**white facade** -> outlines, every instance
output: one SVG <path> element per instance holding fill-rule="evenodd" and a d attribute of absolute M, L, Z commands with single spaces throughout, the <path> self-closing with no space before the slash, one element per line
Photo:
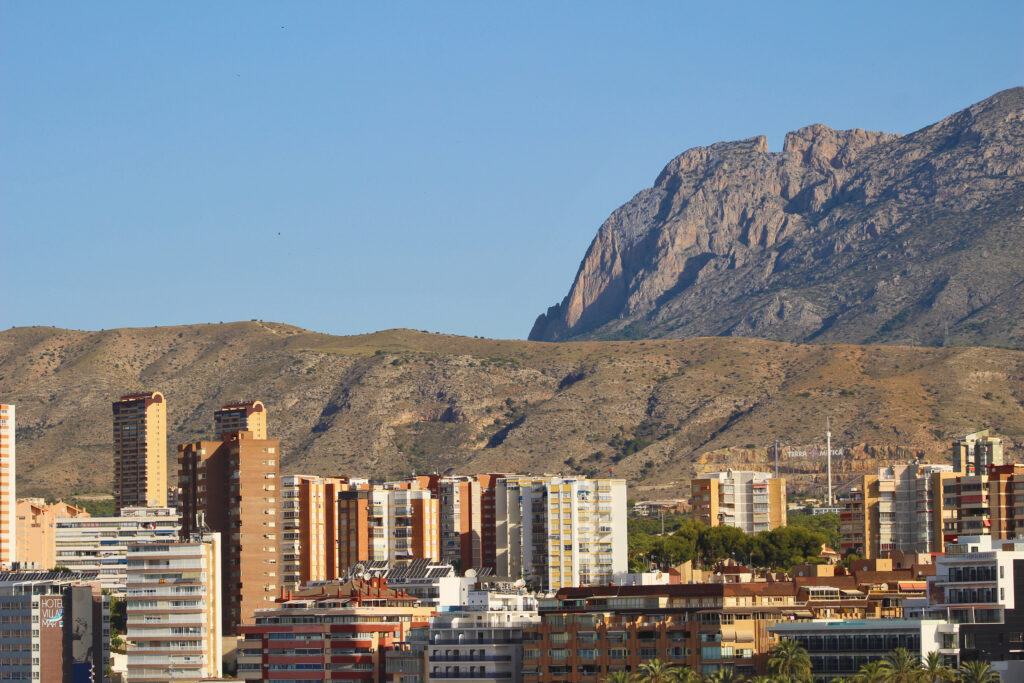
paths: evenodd
<path fill-rule="evenodd" d="M 130 545 L 127 550 L 127 637 L 132 646 L 128 653 L 127 668 L 129 681 L 158 683 L 221 676 L 222 648 L 222 602 L 220 592 L 220 533 L 207 533 L 202 540 L 175 543 Z"/>
<path fill-rule="evenodd" d="M 523 628 L 540 622 L 535 603 L 532 609 L 523 610 L 507 609 L 464 610 L 439 613 L 431 619 L 427 649 L 428 675 L 430 679 L 458 678 L 462 680 L 488 681 L 503 680 L 522 681 Z"/>
<path fill-rule="evenodd" d="M 507 477 L 496 484 L 496 574 L 523 579 L 544 590 L 555 590 L 566 586 L 597 585 L 610 583 L 616 573 L 625 573 L 627 566 L 626 486 L 625 480 L 550 477 Z"/>
<path fill-rule="evenodd" d="M 80 572 L 97 571 L 102 587 L 118 594 L 123 594 L 126 587 L 126 550 L 128 545 L 140 543 L 176 541 L 181 530 L 176 511 L 171 508 L 124 508 L 118 517 L 57 517 L 55 538 L 56 554 L 56 565 Z"/>
<path fill-rule="evenodd" d="M 17 527 L 16 508 L 16 441 L 15 437 L 16 423 L 16 410 L 14 405 L 0 404 L 0 568 L 9 569 L 16 560 L 17 546 L 15 533 Z"/>

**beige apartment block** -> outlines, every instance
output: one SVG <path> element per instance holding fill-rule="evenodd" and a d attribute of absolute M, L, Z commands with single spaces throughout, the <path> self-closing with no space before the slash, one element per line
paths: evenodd
<path fill-rule="evenodd" d="M 747 533 L 766 531 L 785 525 L 787 520 L 786 489 L 785 480 L 764 472 L 736 471 L 730 469 L 725 472 L 713 473 L 691 480 L 691 516 L 709 526 L 723 525 L 737 527 Z"/>
<path fill-rule="evenodd" d="M 112 404 L 113 417 L 114 469 L 114 497 L 116 510 L 128 507 L 167 507 L 167 459 L 166 404 L 163 394 L 157 391 L 125 394 Z"/>
<path fill-rule="evenodd" d="M 15 440 L 16 410 L 14 405 L 0 403 L 0 568 L 10 568 L 16 559 L 17 549 L 16 530 L 17 532 L 15 479 L 16 473 L 16 445 Z"/>
<path fill-rule="evenodd" d="M 258 400 L 225 404 L 214 413 L 214 432 L 219 439 L 229 432 L 248 431 L 252 433 L 254 438 L 260 440 L 267 440 L 267 412 L 263 403 Z"/>
<path fill-rule="evenodd" d="M 133 683 L 170 683 L 221 677 L 222 671 L 222 622 L 220 533 L 204 533 L 189 540 L 131 545 L 127 549 L 127 638 L 132 644 L 127 657 L 127 680 Z"/>
<path fill-rule="evenodd" d="M 990 465 L 1004 465 L 1002 439 L 990 436 L 987 429 L 966 435 L 952 443 L 953 468 L 955 472 L 970 475 L 981 475 L 985 473 L 985 468 Z"/>
<path fill-rule="evenodd" d="M 56 526 L 57 518 L 90 517 L 88 512 L 62 501 L 47 505 L 42 498 L 18 499 L 16 508 L 17 542 L 17 561 L 22 568 L 34 568 L 40 570 L 51 570 L 56 564 Z"/>
<path fill-rule="evenodd" d="M 273 606 L 281 586 L 279 507 L 279 475 L 280 445 L 277 440 L 255 439 L 250 431 L 225 433 L 221 441 L 202 441 L 178 446 L 180 500 L 182 519 L 182 538 L 187 539 L 206 528 L 222 535 L 222 586 L 224 624 L 223 633 L 233 635 L 238 625 L 251 620 L 256 610 Z"/>
<path fill-rule="evenodd" d="M 860 487 L 854 487 L 841 503 L 843 509 L 840 514 L 841 552 L 853 552 L 867 559 L 886 557 L 890 552 L 929 553 L 942 551 L 944 527 L 952 517 L 943 500 L 944 483 L 956 477 L 950 465 L 914 464 L 878 468 L 877 474 L 863 475 Z"/>

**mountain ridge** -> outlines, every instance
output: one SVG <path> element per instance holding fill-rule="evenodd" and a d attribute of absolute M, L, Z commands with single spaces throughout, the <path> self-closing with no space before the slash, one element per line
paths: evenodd
<path fill-rule="evenodd" d="M 607 339 L 709 336 L 734 336 L 856 343 L 947 343 L 1022 346 L 1024 230 L 1024 87 L 1002 92 L 911 134 L 898 135 L 853 129 L 840 132 L 818 123 L 787 133 L 781 153 L 770 152 L 763 136 L 689 149 L 667 163 L 651 187 L 641 191 L 609 216 L 588 248 L 567 296 L 538 317 L 529 336 L 530 340 Z"/>
<path fill-rule="evenodd" d="M 949 460 L 949 439 L 986 426 L 1007 438 L 1011 455 L 1024 443 L 1024 351 L 988 348 L 925 348 L 788 343 L 738 337 L 554 343 L 469 338 L 399 329 L 340 338 L 278 323 L 251 322 L 89 331 L 36 327 L 0 331 L 0 400 L 17 405 L 18 495 L 65 496 L 111 490 L 111 401 L 132 390 L 161 390 L 167 398 L 169 456 L 177 444 L 212 437 L 212 412 L 223 403 L 244 398 L 264 400 L 269 409 L 269 434 L 282 440 L 283 472 L 391 477 L 436 470 L 558 472 L 627 477 L 636 496 L 686 495 L 689 475 L 721 467 L 771 468 L 770 445 L 778 437 L 787 448 L 820 445 L 826 417 L 833 418 L 834 444 L 848 449 L 834 464 L 840 480 L 848 482 L 854 473 L 919 456 L 941 463 Z M 781 463 L 793 491 L 818 491 L 823 480 L 819 461 L 792 458 Z"/>

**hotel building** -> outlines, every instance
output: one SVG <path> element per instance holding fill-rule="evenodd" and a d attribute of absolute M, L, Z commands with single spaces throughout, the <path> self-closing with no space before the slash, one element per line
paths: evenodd
<path fill-rule="evenodd" d="M 63 502 L 48 504 L 41 498 L 18 499 L 16 508 L 17 516 L 17 561 L 22 568 L 34 568 L 40 570 L 52 569 L 56 564 L 56 526 L 58 518 L 90 517 L 89 513 L 84 510 Z"/>
<path fill-rule="evenodd" d="M 154 391 L 124 395 L 113 404 L 114 484 L 115 510 L 127 507 L 167 507 L 166 403 L 162 393 Z"/>
<path fill-rule="evenodd" d="M 178 446 L 180 500 L 182 516 L 182 539 L 188 539 L 207 528 L 221 534 L 222 597 L 225 635 L 233 635 L 238 625 L 251 618 L 255 610 L 272 605 L 279 591 L 281 576 L 279 544 L 278 476 L 279 472 L 280 446 L 278 440 L 256 440 L 249 431 L 226 433 L 222 441 L 203 441 Z"/>
<path fill-rule="evenodd" d="M 246 431 L 252 432 L 254 440 L 267 440 L 267 412 L 264 404 L 259 400 L 226 404 L 214 413 L 214 431 L 218 439 L 231 432 Z"/>
<path fill-rule="evenodd" d="M 179 532 L 180 526 L 175 511 L 169 508 L 123 508 L 120 515 L 115 517 L 90 517 L 86 516 L 58 517 L 55 523 L 55 565 L 79 572 L 95 572 L 102 587 L 118 595 L 123 595 L 126 588 L 127 545 L 142 543 L 165 542 L 175 539 Z"/>
<path fill-rule="evenodd" d="M 539 590 L 556 590 L 562 587 L 607 583 L 627 569 L 626 484 L 622 479 L 594 479 L 567 477 L 533 477 L 507 475 L 496 482 L 495 497 L 496 575 L 526 579 Z"/>
<path fill-rule="evenodd" d="M 14 405 L 0 403 L 0 568 L 10 568 L 16 560 L 17 548 L 16 533 L 17 529 L 16 510 L 16 438 L 16 410 Z"/>
<path fill-rule="evenodd" d="M 730 469 L 725 472 L 713 473 L 691 480 L 691 495 L 692 517 L 710 526 L 724 525 L 739 528 L 749 534 L 770 530 L 786 524 L 787 506 L 785 480 L 764 472 L 736 471 Z"/>
<path fill-rule="evenodd" d="M 221 677 L 222 647 L 221 629 L 220 534 L 207 533 L 188 541 L 128 546 L 127 559 L 127 638 L 132 644 L 127 657 L 127 679 L 133 683 L 169 683 L 173 681 L 191 681 Z"/>
<path fill-rule="evenodd" d="M 93 573 L 49 572 L 0 572 L 0 609 L 4 617 L 0 629 L 0 680 L 38 681 L 44 683 L 91 681 L 106 683 L 109 658 L 109 598 L 102 593 Z"/>

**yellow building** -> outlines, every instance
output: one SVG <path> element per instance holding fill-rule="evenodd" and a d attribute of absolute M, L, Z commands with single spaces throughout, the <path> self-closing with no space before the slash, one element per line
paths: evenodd
<path fill-rule="evenodd" d="M 155 391 L 124 395 L 113 404 L 114 480 L 115 509 L 119 510 L 126 507 L 165 507 L 167 503 L 167 460 L 166 405 L 163 394 Z"/>
<path fill-rule="evenodd" d="M 218 439 L 222 439 L 225 433 L 240 431 L 248 431 L 252 433 L 254 439 L 261 440 L 267 440 L 267 412 L 264 404 L 259 400 L 226 404 L 214 413 L 214 421 L 215 433 Z"/>
<path fill-rule="evenodd" d="M 787 524 L 786 488 L 784 479 L 772 477 L 769 473 L 745 471 L 730 471 L 707 474 L 691 481 L 691 514 L 693 518 L 710 526 L 723 525 L 737 527 L 749 534 L 770 530 Z"/>
<path fill-rule="evenodd" d="M 47 505 L 42 498 L 29 498 L 17 500 L 16 513 L 17 561 L 25 568 L 30 567 L 45 571 L 56 566 L 56 521 L 58 517 L 70 518 L 90 516 L 88 512 L 62 501 Z"/>
<path fill-rule="evenodd" d="M 15 405 L 0 404 L 0 568 L 9 568 L 16 558 L 17 543 L 16 538 L 16 503 L 15 480 L 16 471 L 15 426 Z"/>

